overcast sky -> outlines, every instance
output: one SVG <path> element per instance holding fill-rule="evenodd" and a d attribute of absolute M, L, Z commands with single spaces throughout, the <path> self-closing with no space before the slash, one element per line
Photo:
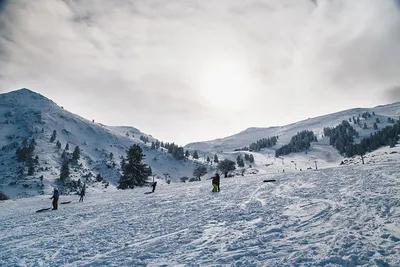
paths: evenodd
<path fill-rule="evenodd" d="M 180 144 L 223 137 L 251 127 L 283 125 L 300 120 L 353 107 L 368 107 L 400 100 L 400 12 L 394 0 L 175 0 L 0 0 L 0 91 L 5 92 L 26 87 L 43 94 L 72 112 L 108 125 L 131 125 L 162 140 Z"/>

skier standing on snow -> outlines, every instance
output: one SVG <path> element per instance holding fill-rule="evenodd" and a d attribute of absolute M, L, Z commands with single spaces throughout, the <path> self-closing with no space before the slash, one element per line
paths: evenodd
<path fill-rule="evenodd" d="M 217 183 L 217 192 L 220 192 L 220 176 L 217 172 L 215 176 L 216 177 Z"/>
<path fill-rule="evenodd" d="M 212 177 L 212 184 L 213 188 L 212 192 L 219 192 L 220 177 L 218 173 L 216 173 L 215 176 Z"/>
<path fill-rule="evenodd" d="M 152 193 L 154 193 L 157 183 L 158 182 L 153 182 L 151 186 L 152 188 Z"/>
<path fill-rule="evenodd" d="M 217 180 L 216 176 L 213 176 L 212 179 L 212 185 L 213 187 L 212 192 L 217 192 Z"/>
<path fill-rule="evenodd" d="M 85 183 L 80 193 L 80 197 L 79 202 L 83 202 L 83 201 L 85 194 L 85 190 L 86 186 Z"/>
<path fill-rule="evenodd" d="M 57 210 L 58 208 L 58 203 L 59 195 L 60 195 L 58 190 L 55 187 L 53 194 L 53 196 L 49 199 L 53 199 L 52 206 L 53 204 L 53 210 Z"/>

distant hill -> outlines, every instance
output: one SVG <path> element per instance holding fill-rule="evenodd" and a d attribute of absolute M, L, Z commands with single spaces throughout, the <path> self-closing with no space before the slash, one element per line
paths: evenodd
<path fill-rule="evenodd" d="M 70 178 L 75 181 L 88 179 L 96 190 L 109 190 L 118 185 L 120 174 L 120 157 L 125 155 L 128 148 L 133 144 L 140 144 L 146 156 L 145 162 L 151 166 L 156 179 L 179 181 L 180 177 L 185 176 L 192 177 L 193 169 L 199 164 L 199 160 L 177 160 L 161 148 L 151 150 L 151 142 L 157 140 L 150 135 L 144 133 L 134 127 L 124 126 L 108 126 L 85 119 L 64 109 L 49 99 L 28 89 L 22 89 L 0 95 L 0 190 L 12 197 L 21 197 L 34 195 L 50 191 L 57 186 L 61 165 L 61 154 L 68 142 L 70 154 L 79 145 L 81 155 L 78 168 L 72 168 Z M 17 147 L 21 145 L 25 137 L 28 141 L 34 138 L 37 144 L 33 155 L 39 159 L 33 175 L 28 175 L 27 165 L 23 162 L 18 162 L 16 156 Z M 99 173 L 106 181 L 96 183 L 96 177 Z M 54 142 L 50 143 L 50 137 L 56 130 L 56 137 Z M 57 149 L 56 144 L 58 140 L 61 144 L 61 149 Z M 140 140 L 146 138 L 148 142 Z M 113 156 L 111 160 L 110 156 L 111 152 Z"/>

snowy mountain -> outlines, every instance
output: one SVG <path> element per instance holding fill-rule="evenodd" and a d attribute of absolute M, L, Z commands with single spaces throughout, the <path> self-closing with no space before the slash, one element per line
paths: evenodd
<path fill-rule="evenodd" d="M 145 162 L 151 166 L 155 178 L 162 183 L 168 180 L 179 183 L 181 177 L 193 178 L 193 169 L 200 164 L 206 164 L 208 173 L 205 177 L 209 177 L 216 169 L 217 164 L 213 162 L 214 154 L 221 160 L 226 158 L 234 160 L 239 156 L 252 155 L 255 162 L 245 162 L 245 167 L 237 167 L 233 175 L 250 175 L 283 172 L 295 172 L 308 169 L 337 167 L 343 160 L 347 165 L 358 161 L 354 159 L 346 159 L 333 147 L 329 144 L 329 138 L 324 136 L 323 127 L 334 127 L 344 120 L 350 121 L 356 117 L 361 121 L 357 124 L 351 123 L 359 134 L 356 142 L 376 131 L 372 125 L 378 120 L 379 129 L 391 124 L 388 120 L 389 116 L 398 119 L 400 112 L 400 103 L 396 103 L 369 109 L 357 108 L 306 120 L 284 126 L 264 128 L 251 128 L 232 136 L 211 141 L 188 144 L 184 147 L 192 153 L 196 150 L 200 159 L 193 159 L 193 155 L 184 160 L 177 160 L 163 148 L 152 149 L 151 143 L 157 139 L 131 126 L 108 126 L 85 119 L 64 109 L 45 97 L 27 89 L 23 89 L 0 95 L 0 173 L 0 191 L 12 198 L 30 196 L 47 193 L 57 186 L 62 162 L 62 153 L 68 143 L 70 154 L 78 145 L 81 152 L 80 164 L 71 169 L 70 179 L 76 182 L 90 181 L 90 190 L 99 191 L 114 191 L 120 176 L 120 158 L 126 155 L 126 150 L 133 144 L 140 144 L 146 156 Z M 296 153 L 275 157 L 275 150 L 288 143 L 295 134 L 304 130 L 314 131 L 318 141 L 312 143 L 307 153 Z M 34 138 L 37 143 L 34 154 L 38 162 L 34 169 L 34 175 L 30 174 L 26 163 L 17 161 L 16 153 L 25 138 L 29 141 Z M 276 145 L 256 151 L 235 151 L 266 137 L 279 136 Z M 373 112 L 374 116 L 362 118 L 365 112 Z M 56 132 L 56 139 L 50 143 L 51 135 Z M 365 122 L 367 129 L 362 129 Z M 60 142 L 60 149 L 55 145 Z M 207 157 L 211 160 L 208 164 Z M 100 174 L 100 179 L 95 178 Z"/>
<path fill-rule="evenodd" d="M 0 191 L 13 198 L 33 195 L 48 192 L 57 185 L 61 164 L 61 154 L 67 143 L 71 153 L 77 145 L 81 150 L 80 167 L 71 170 L 71 180 L 88 179 L 95 182 L 95 177 L 98 173 L 105 179 L 101 183 L 94 183 L 92 190 L 112 190 L 118 183 L 120 175 L 119 165 L 121 156 L 125 156 L 127 148 L 133 144 L 140 144 L 146 156 L 145 162 L 151 166 L 156 179 L 179 181 L 180 177 L 185 176 L 192 177 L 193 168 L 200 162 L 191 160 L 179 161 L 174 158 L 162 148 L 156 149 L 151 149 L 151 142 L 157 139 L 133 127 L 119 126 L 107 126 L 87 120 L 64 109 L 45 97 L 27 89 L 22 89 L 8 93 L 0 94 L 0 174 Z M 38 158 L 39 162 L 33 175 L 27 175 L 27 169 L 24 164 L 16 160 L 16 148 L 21 145 L 24 137 L 31 141 L 33 137 L 37 143 L 34 154 Z M 56 137 L 54 142 L 50 142 L 50 137 L 56 130 Z M 56 144 L 58 140 L 61 144 L 61 149 L 57 149 Z M 148 142 L 144 142 L 141 137 L 147 138 Z M 113 156 L 111 160 L 110 156 L 111 152 Z M 26 168 L 21 170 L 21 166 Z"/>
<path fill-rule="evenodd" d="M 252 166 L 263 172 L 292 171 L 300 169 L 315 168 L 315 163 L 320 168 L 338 166 L 344 158 L 338 151 L 329 144 L 329 138 L 325 136 L 323 131 L 325 127 L 334 127 L 338 125 L 343 121 L 351 121 L 350 123 L 359 134 L 359 137 L 355 139 L 355 143 L 388 125 L 392 125 L 388 121 L 388 117 L 398 120 L 400 115 L 400 101 L 392 104 L 374 107 L 375 108 L 357 108 L 308 119 L 287 125 L 263 128 L 249 128 L 237 134 L 227 137 L 209 141 L 186 144 L 185 149 L 196 150 L 203 154 L 211 155 L 215 153 L 221 158 L 228 158 L 235 161 L 238 155 L 251 154 L 255 157 L 255 162 Z M 318 142 L 311 143 L 311 148 L 307 154 L 303 153 L 294 153 L 277 158 L 274 156 L 276 149 L 290 142 L 291 138 L 299 132 L 304 130 L 313 131 L 317 137 Z M 250 151 L 234 151 L 237 149 L 243 148 L 260 139 L 276 136 L 279 137 L 277 144 L 270 148 L 265 148 L 258 152 Z M 368 112 L 374 115 L 368 118 L 363 118 L 361 114 Z M 360 118 L 360 124 L 353 123 L 353 117 Z M 379 119 L 378 130 L 374 129 L 373 124 Z M 364 123 L 367 125 L 367 129 L 363 129 Z M 247 167 L 251 164 L 246 164 Z"/>

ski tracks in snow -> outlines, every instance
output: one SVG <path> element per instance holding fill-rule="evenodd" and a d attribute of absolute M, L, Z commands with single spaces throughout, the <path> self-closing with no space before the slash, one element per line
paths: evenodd
<path fill-rule="evenodd" d="M 161 188 L 151 195 L 143 195 L 146 189 L 129 190 L 105 195 L 88 196 L 86 202 L 60 206 L 60 210 L 39 214 L 32 213 L 45 202 L 40 198 L 10 202 L 9 206 L 0 206 L 3 225 L 0 229 L 0 266 L 191 266 L 349 266 L 360 265 L 393 266 L 400 265 L 400 186 L 396 168 L 383 165 L 362 167 L 346 167 L 272 175 L 267 177 L 277 179 L 276 183 L 262 183 L 266 175 L 222 179 L 220 193 L 212 193 L 209 181 L 186 184 L 175 184 Z"/>

